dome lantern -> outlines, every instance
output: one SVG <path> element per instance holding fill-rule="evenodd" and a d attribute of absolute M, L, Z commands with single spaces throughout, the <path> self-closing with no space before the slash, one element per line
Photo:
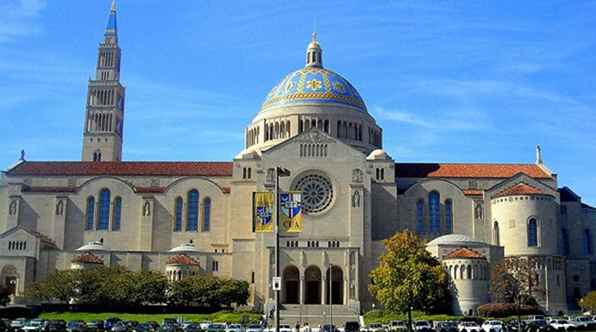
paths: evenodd
<path fill-rule="evenodd" d="M 307 47 L 306 62 L 306 67 L 317 67 L 322 68 L 322 50 L 317 40 L 316 32 L 313 32 L 311 41 Z"/>

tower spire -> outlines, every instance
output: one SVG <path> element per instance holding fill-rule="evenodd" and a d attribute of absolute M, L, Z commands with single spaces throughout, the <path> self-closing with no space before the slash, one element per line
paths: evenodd
<path fill-rule="evenodd" d="M 117 35 L 117 9 L 116 0 L 112 0 L 111 8 L 110 11 L 107 24 L 106 26 L 105 33 L 106 41 L 111 37 L 116 37 Z"/>
<path fill-rule="evenodd" d="M 317 37 L 317 33 L 313 32 L 311 37 L 311 41 L 307 47 L 306 62 L 306 67 L 322 67 L 323 62 L 322 59 L 322 50 L 318 42 Z"/>

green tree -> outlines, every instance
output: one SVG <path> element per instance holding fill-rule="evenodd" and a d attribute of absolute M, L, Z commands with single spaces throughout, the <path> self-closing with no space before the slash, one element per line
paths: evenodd
<path fill-rule="evenodd" d="M 28 297 L 48 301 L 57 301 L 67 303 L 73 298 L 76 297 L 76 279 L 74 271 L 57 271 L 49 275 L 47 279 L 41 282 L 34 283 L 27 291 L 25 295 Z"/>
<path fill-rule="evenodd" d="M 388 310 L 396 312 L 407 312 L 411 322 L 411 310 L 420 310 L 430 313 L 444 312 L 449 311 L 451 298 L 449 290 L 449 279 L 446 272 L 437 259 L 433 258 L 427 250 L 423 240 L 410 231 L 403 231 L 384 241 L 385 252 L 380 258 L 378 266 L 371 273 L 372 282 L 369 286 L 370 291 L 383 306 Z"/>
<path fill-rule="evenodd" d="M 591 291 L 581 298 L 578 303 L 583 310 L 585 311 L 589 311 L 593 313 L 596 312 L 596 291 Z"/>

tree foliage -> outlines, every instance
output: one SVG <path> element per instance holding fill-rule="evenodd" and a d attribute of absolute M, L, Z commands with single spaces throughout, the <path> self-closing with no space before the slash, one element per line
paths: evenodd
<path fill-rule="evenodd" d="M 521 305 L 536 305 L 535 297 L 544 294 L 545 290 L 540 286 L 539 281 L 538 269 L 539 263 L 538 259 L 533 257 L 508 257 L 496 265 L 492 272 L 491 283 L 491 294 L 495 302 L 504 303 L 511 303 Z"/>
<path fill-rule="evenodd" d="M 420 310 L 430 313 L 449 312 L 451 300 L 449 289 L 449 279 L 448 275 L 438 260 L 433 257 L 427 250 L 423 240 L 410 231 L 404 231 L 394 235 L 392 238 L 385 240 L 385 252 L 380 258 L 378 266 L 371 273 L 372 282 L 369 288 L 374 297 L 388 310 L 396 312 L 405 312 L 411 309 Z"/>
<path fill-rule="evenodd" d="M 591 313 L 595 313 L 596 311 L 596 291 L 591 291 L 579 300 L 579 304 L 581 308 L 585 311 L 590 311 Z"/>
<path fill-rule="evenodd" d="M 136 307 L 142 305 L 167 303 L 174 306 L 201 306 L 214 308 L 221 307 L 230 307 L 231 303 L 246 304 L 248 297 L 248 282 L 228 279 L 221 279 L 210 276 L 193 276 L 185 278 L 181 281 L 169 282 L 163 274 L 149 271 L 136 272 L 127 270 L 121 267 L 101 267 L 79 270 L 56 271 L 45 280 L 34 284 L 29 290 L 27 296 L 39 300 L 66 303 L 73 302 L 78 304 L 95 305 L 110 307 Z"/>

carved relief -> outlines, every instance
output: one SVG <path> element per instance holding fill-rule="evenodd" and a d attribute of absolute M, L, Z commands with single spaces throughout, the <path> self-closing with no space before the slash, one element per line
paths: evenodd
<path fill-rule="evenodd" d="M 473 203 L 475 204 L 474 211 L 475 220 L 480 221 L 483 219 L 483 202 L 479 200 L 478 200 Z"/>
<path fill-rule="evenodd" d="M 310 130 L 295 140 L 298 142 L 311 143 L 333 143 L 336 141 L 335 140 L 325 135 L 321 132 L 318 130 Z"/>
<path fill-rule="evenodd" d="M 352 182 L 357 183 L 361 183 L 365 180 L 363 178 L 364 176 L 363 171 L 359 169 L 354 169 L 352 172 Z"/>
<path fill-rule="evenodd" d="M 151 206 L 149 201 L 145 201 L 144 205 L 143 206 L 143 216 L 150 216 L 151 214 Z"/>
<path fill-rule="evenodd" d="M 59 200 L 56 205 L 55 215 L 56 214 L 58 216 L 62 216 L 64 213 L 64 202 L 63 200 Z"/>

